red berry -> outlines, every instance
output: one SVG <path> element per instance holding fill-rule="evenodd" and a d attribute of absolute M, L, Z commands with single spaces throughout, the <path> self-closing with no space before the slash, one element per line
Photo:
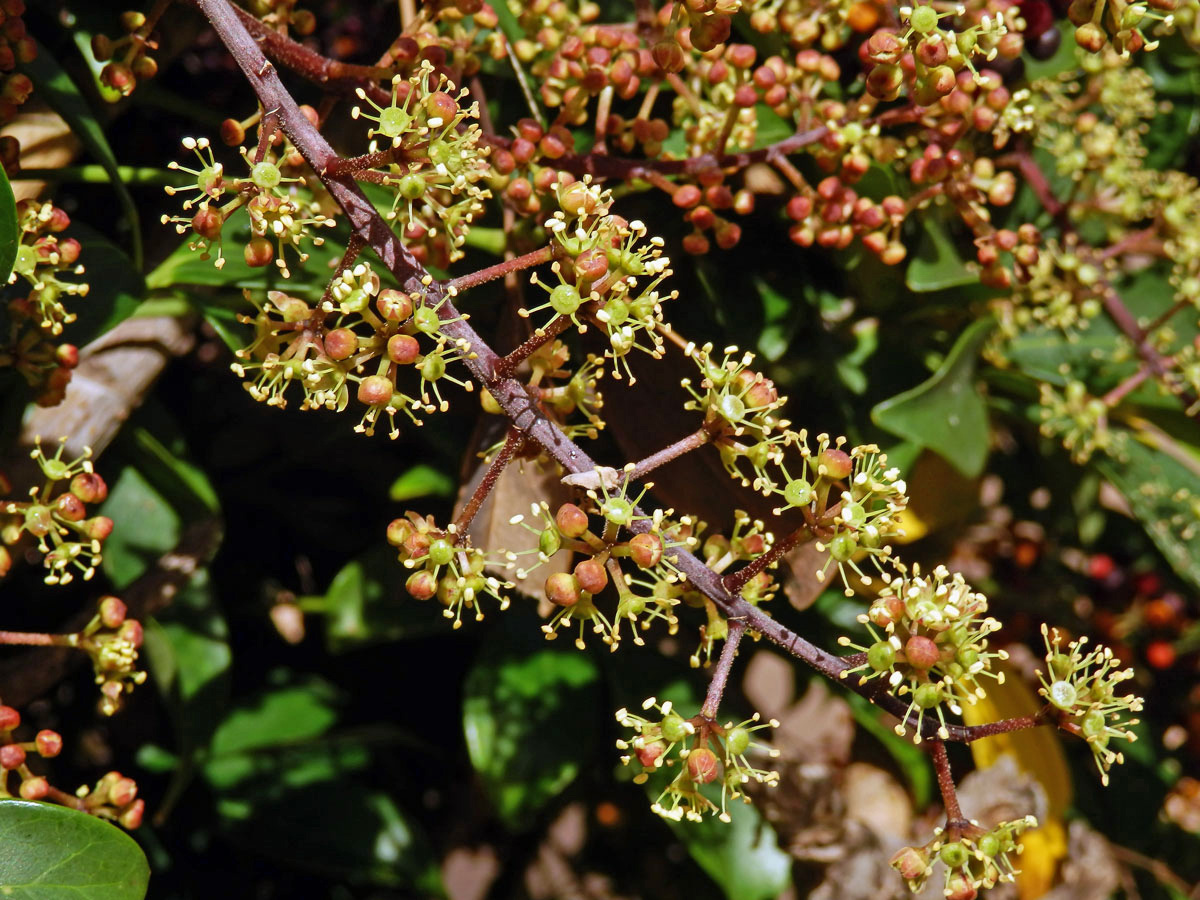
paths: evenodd
<path fill-rule="evenodd" d="M 567 538 L 578 538 L 582 536 L 588 531 L 589 523 L 587 514 L 579 507 L 572 503 L 565 503 L 559 507 L 555 515 L 555 521 L 559 531 Z"/>
<path fill-rule="evenodd" d="M 545 592 L 548 599 L 553 603 L 559 606 L 568 607 L 575 605 L 579 600 L 581 587 L 578 579 L 570 573 L 561 572 L 552 574 L 545 582 Z"/>
<path fill-rule="evenodd" d="M 12 707 L 0 705 L 0 731 L 11 731 L 20 725 L 20 716 L 17 710 Z"/>

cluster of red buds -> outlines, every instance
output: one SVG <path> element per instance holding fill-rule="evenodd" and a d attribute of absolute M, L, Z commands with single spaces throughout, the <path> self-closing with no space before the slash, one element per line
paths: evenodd
<path fill-rule="evenodd" d="M 158 63 L 150 53 L 158 49 L 158 43 L 153 33 L 157 21 L 138 11 L 125 11 L 120 18 L 123 34 L 114 40 L 101 33 L 94 35 L 91 42 L 92 52 L 97 61 L 105 63 L 100 75 L 100 82 L 121 97 L 127 97 L 134 91 L 139 81 L 147 80 L 157 75 Z M 159 15 L 165 7 L 162 3 L 158 4 Z"/>
<path fill-rule="evenodd" d="M 100 778 L 93 788 L 82 786 L 73 794 L 55 788 L 46 776 L 37 774 L 28 765 L 31 756 L 49 759 L 59 756 L 63 748 L 63 738 L 58 732 L 48 729 L 39 730 L 31 741 L 18 740 L 15 733 L 21 725 L 20 713 L 13 707 L 0 705 L 0 799 L 18 797 L 28 800 L 42 800 L 61 804 L 117 823 L 130 830 L 140 827 L 144 814 L 145 801 L 137 797 L 138 787 L 134 780 L 114 770 Z M 18 782 L 13 790 L 13 778 Z"/>
<path fill-rule="evenodd" d="M 12 71 L 19 64 L 31 62 L 36 56 L 37 50 L 36 43 L 26 32 L 26 27 L 22 17 L 26 9 L 25 0 L 0 0 L 0 107 L 0 126 L 12 121 L 33 90 L 33 83 L 25 73 Z M 12 175 L 19 169 L 20 145 L 17 137 L 10 135 L 0 136 L 0 164 L 8 174 Z"/>
<path fill-rule="evenodd" d="M 0 500 L 3 525 L 0 529 L 0 576 L 7 573 L 13 563 L 9 548 L 15 546 L 26 535 L 33 538 L 48 570 L 45 580 L 47 584 L 66 584 L 71 582 L 77 573 L 86 581 L 92 577 L 101 558 L 102 544 L 112 532 L 114 522 L 105 516 L 88 515 L 88 505 L 100 504 L 107 497 L 107 486 L 103 478 L 94 471 L 88 447 L 74 460 L 63 460 L 66 438 L 62 438 L 53 456 L 46 455 L 39 440 L 30 455 L 36 460 L 44 478 L 43 483 L 30 488 L 28 501 Z M 7 493 L 12 489 L 6 479 L 0 478 L 0 492 Z"/>
<path fill-rule="evenodd" d="M 67 309 L 64 302 L 67 298 L 87 296 L 89 285 L 75 279 L 84 273 L 84 267 L 78 262 L 82 246 L 76 239 L 61 236 L 71 223 L 66 212 L 52 204 L 24 199 L 17 208 L 21 236 L 9 281 L 10 285 L 27 286 L 28 292 L 7 303 L 7 334 L 0 334 L 0 366 L 14 367 L 34 389 L 38 405 L 51 406 L 61 402 L 78 360 L 78 350 L 73 344 L 57 342 L 65 327 L 76 319 L 76 314 Z"/>

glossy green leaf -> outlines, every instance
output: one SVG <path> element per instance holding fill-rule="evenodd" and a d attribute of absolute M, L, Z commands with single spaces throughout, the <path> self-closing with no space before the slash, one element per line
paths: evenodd
<path fill-rule="evenodd" d="M 127 466 L 112 485 L 107 499 L 99 511 L 119 524 L 105 542 L 102 563 L 102 569 L 118 590 L 128 586 L 147 570 L 160 556 L 177 545 L 182 527 L 181 518 L 162 495 L 133 467 Z"/>
<path fill-rule="evenodd" d="M 471 763 L 480 775 L 500 817 L 512 828 L 524 827 L 546 802 L 556 796 L 575 778 L 595 743 L 600 696 L 599 671 L 590 657 L 562 641 L 552 646 L 538 640 L 536 631 L 526 638 L 527 622 L 521 622 L 521 628 L 506 625 L 504 632 L 489 641 L 466 678 L 463 707 L 464 727 Z"/>
<path fill-rule="evenodd" d="M 110 182 L 129 221 L 132 257 L 136 271 L 142 270 L 141 231 L 137 209 L 132 197 L 119 175 L 117 159 L 90 105 L 52 53 L 39 43 L 36 56 L 32 61 L 21 64 L 21 68 L 33 82 L 38 96 L 60 115 L 88 150 L 109 174 Z"/>
<path fill-rule="evenodd" d="M 448 497 L 452 495 L 457 483 L 444 472 L 424 463 L 413 466 L 398 477 L 389 488 L 389 499 L 396 502 L 402 502 L 424 497 Z"/>
<path fill-rule="evenodd" d="M 17 217 L 14 195 L 6 173 L 0 166 L 0 285 L 6 284 L 11 273 L 20 241 L 21 234 Z"/>
<path fill-rule="evenodd" d="M 1148 446 L 1131 435 L 1125 446 L 1122 460 L 1106 457 L 1095 459 L 1098 470 L 1124 496 L 1134 515 L 1177 573 L 1195 587 L 1200 587 L 1200 529 L 1196 528 L 1197 508 L 1200 501 L 1200 466 L 1194 452 L 1158 432 L 1153 439 L 1160 447 Z M 1181 503 L 1176 497 L 1181 492 L 1190 499 Z"/>
<path fill-rule="evenodd" d="M 924 382 L 875 406 L 871 414 L 872 420 L 881 428 L 936 452 L 967 477 L 974 477 L 980 473 L 986 461 L 989 443 L 987 405 L 975 386 L 976 357 L 994 323 L 989 318 L 974 323 L 962 333 L 938 370 Z"/>
<path fill-rule="evenodd" d="M 943 223 L 935 218 L 927 216 L 924 220 L 924 229 L 916 253 L 911 259 L 906 271 L 906 283 L 909 289 L 915 292 L 930 292 L 977 283 L 979 277 L 968 268 L 960 256 Z"/>
<path fill-rule="evenodd" d="M 710 816 L 699 822 L 670 823 L 674 835 L 683 843 L 694 860 L 719 886 L 727 900 L 768 900 L 779 896 L 792 882 L 792 858 L 778 846 L 776 833 L 755 807 L 738 803 L 730 810 L 731 822 L 724 823 Z"/>
<path fill-rule="evenodd" d="M 78 811 L 57 805 L 5 799 L 0 801 L 0 895 L 7 900 L 141 900 L 146 894 L 150 867 L 137 843 L 115 825 Z"/>

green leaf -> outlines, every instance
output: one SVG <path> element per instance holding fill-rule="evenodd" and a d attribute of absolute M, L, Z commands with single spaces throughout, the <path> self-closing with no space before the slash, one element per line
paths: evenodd
<path fill-rule="evenodd" d="M 59 114 L 98 162 L 108 171 L 111 184 L 129 221 L 132 256 L 135 269 L 140 272 L 143 265 L 143 256 L 139 218 L 136 206 L 130 193 L 120 177 L 117 160 L 90 106 L 68 74 L 45 47 L 38 43 L 36 58 L 19 66 L 33 82 L 38 94 L 53 110 Z"/>
<path fill-rule="evenodd" d="M 238 847 L 328 876 L 366 880 L 375 884 L 410 888 L 418 896 L 444 895 L 435 858 L 417 824 L 406 817 L 386 793 L 366 786 L 356 775 L 372 762 L 366 735 L 338 737 L 327 733 L 336 721 L 336 693 L 328 683 L 317 679 L 275 687 L 238 706 L 217 729 L 202 773 L 216 795 L 222 829 Z"/>
<path fill-rule="evenodd" d="M 508 624 L 517 617 L 506 617 L 504 634 L 492 637 L 468 674 L 464 688 L 463 717 L 470 760 L 483 781 L 500 817 L 512 828 L 524 828 L 543 805 L 564 789 L 576 776 L 595 742 L 600 695 L 599 672 L 590 657 L 569 647 L 562 648 L 527 637 L 529 623 Z"/>
<path fill-rule="evenodd" d="M 969 269 L 959 255 L 943 223 L 936 218 L 928 217 L 924 219 L 924 230 L 916 253 L 910 261 L 906 271 L 906 283 L 909 289 L 915 292 L 930 292 L 977 283 L 979 277 Z"/>
<path fill-rule="evenodd" d="M 424 497 L 448 497 L 452 495 L 456 486 L 455 480 L 443 472 L 427 464 L 417 464 L 410 468 L 396 479 L 389 488 L 389 499 L 396 502 L 402 502 Z"/>
<path fill-rule="evenodd" d="M 261 749 L 313 739 L 323 734 L 336 720 L 334 688 L 326 682 L 313 678 L 308 681 L 269 690 L 240 705 L 229 714 L 214 733 L 210 746 L 213 757 Z"/>
<path fill-rule="evenodd" d="M 391 547 L 377 546 L 343 567 L 334 577 L 324 597 L 304 597 L 299 600 L 302 610 L 319 612 L 326 616 L 326 638 L 331 651 L 339 652 L 372 643 L 445 633 L 446 621 L 427 605 L 419 603 L 400 591 L 401 580 L 408 574 L 399 564 Z"/>
<path fill-rule="evenodd" d="M 1193 451 L 1160 432 L 1146 436 L 1159 446 L 1149 446 L 1131 435 L 1124 448 L 1125 460 L 1106 457 L 1097 460 L 1096 465 L 1101 473 L 1126 499 L 1134 515 L 1177 573 L 1196 587 L 1200 587 L 1200 530 L 1196 526 L 1200 495 L 1200 466 Z M 1176 498 L 1181 493 L 1189 499 L 1183 501 Z"/>
<path fill-rule="evenodd" d="M 220 514 L 219 498 L 204 472 L 195 465 L 173 452 L 147 427 L 139 425 L 131 429 L 129 436 L 130 447 L 122 446 L 134 456 L 138 469 L 169 497 L 174 508 L 185 518 Z M 155 430 L 159 436 L 178 432 L 177 424 L 169 420 Z"/>
<path fill-rule="evenodd" d="M 779 847 L 776 834 L 755 807 L 736 803 L 730 813 L 732 821 L 726 824 L 710 816 L 699 822 L 669 823 L 676 837 L 683 843 L 694 860 L 720 887 L 728 900 L 768 900 L 779 896 L 792 882 L 792 858 Z"/>
<path fill-rule="evenodd" d="M 977 354 L 994 324 L 989 318 L 975 322 L 963 332 L 938 370 L 924 383 L 875 405 L 871 414 L 872 420 L 881 428 L 936 452 L 967 477 L 974 477 L 982 471 L 988 453 L 989 433 L 986 403 L 975 387 L 974 379 Z"/>
<path fill-rule="evenodd" d="M 164 699 L 174 724 L 179 749 L 185 755 L 206 745 L 226 710 L 231 680 L 230 672 L 231 656 L 227 623 L 215 602 L 208 570 L 200 569 L 160 615 L 146 621 L 145 650 L 151 671 L 152 682 Z"/>
<path fill-rule="evenodd" d="M 77 314 L 78 320 L 68 327 L 68 334 L 74 343 L 81 345 L 105 333 L 135 313 L 145 295 L 145 284 L 133 261 L 118 247 L 96 230 L 81 223 L 72 223 L 71 232 L 81 243 L 80 263 L 86 268 L 79 280 L 89 283 L 89 291 L 86 296 L 69 301 L 69 309 Z"/>
<path fill-rule="evenodd" d="M 12 271 L 21 235 L 18 223 L 14 196 L 7 175 L 0 166 L 0 285 L 6 284 Z"/>
<path fill-rule="evenodd" d="M 141 900 L 146 894 L 150 867 L 138 845 L 115 825 L 78 811 L 55 805 L 9 799 L 0 802 L 0 894 L 7 900 Z"/>
<path fill-rule="evenodd" d="M 798 317 L 792 313 L 793 301 L 779 292 L 764 280 L 756 276 L 754 283 L 762 304 L 763 323 L 758 340 L 758 350 L 767 361 L 775 362 L 783 357 L 800 323 Z"/>
<path fill-rule="evenodd" d="M 99 512 L 118 523 L 105 543 L 102 562 L 102 569 L 118 590 L 125 588 L 139 577 L 163 554 L 177 546 L 181 530 L 181 518 L 166 500 L 137 469 L 128 465 L 119 476 Z"/>

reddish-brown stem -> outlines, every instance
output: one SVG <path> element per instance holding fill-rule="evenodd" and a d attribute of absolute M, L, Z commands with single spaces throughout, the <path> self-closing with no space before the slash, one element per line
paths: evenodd
<path fill-rule="evenodd" d="M 1152 373 L 1148 367 L 1143 365 L 1132 375 L 1125 379 L 1105 394 L 1101 399 L 1110 408 L 1116 406 L 1122 399 L 1148 379 Z"/>
<path fill-rule="evenodd" d="M 393 147 L 356 157 L 340 158 L 331 161 L 326 171 L 329 175 L 340 175 L 351 174 L 361 178 L 363 171 L 377 167 L 386 166 L 401 162 L 408 161 L 411 148 L 399 147 Z"/>
<path fill-rule="evenodd" d="M 934 739 L 931 743 L 931 752 L 937 776 L 938 785 L 943 799 L 948 824 L 966 823 L 960 807 L 945 745 L 942 740 Z"/>
<path fill-rule="evenodd" d="M 275 111 L 267 111 L 260 122 L 258 141 L 254 155 L 254 164 L 264 162 L 267 150 L 278 127 L 278 119 Z"/>
<path fill-rule="evenodd" d="M 70 636 L 41 633 L 31 633 L 4 631 L 0 631 L 0 645 L 47 646 L 70 646 Z"/>
<path fill-rule="evenodd" d="M 731 619 L 728 623 L 728 632 L 718 661 L 714 667 L 704 703 L 699 714 L 711 720 L 716 719 L 727 682 L 742 637 L 745 630 L 745 623 L 740 620 Z"/>
<path fill-rule="evenodd" d="M 494 488 L 500 475 L 526 441 L 519 430 L 510 426 L 506 435 L 505 442 L 492 461 L 472 495 L 456 520 L 456 534 L 459 540 L 466 535 L 471 523 L 481 507 Z"/>
<path fill-rule="evenodd" d="M 522 363 L 542 346 L 564 331 L 572 323 L 568 317 L 560 316 L 553 321 L 545 328 L 536 332 L 502 358 L 497 360 L 494 375 L 499 378 L 509 378 Z"/>
<path fill-rule="evenodd" d="M 314 125 L 306 119 L 265 58 L 258 42 L 247 32 L 243 17 L 227 0 L 195 0 L 233 56 L 265 109 L 277 109 L 283 130 L 314 171 L 320 173 L 327 190 L 345 214 L 352 229 L 357 232 L 406 291 L 422 294 L 441 319 L 444 335 L 471 348 L 464 361 L 474 380 L 489 392 L 524 438 L 537 444 L 567 472 L 577 474 L 594 471 L 596 463 L 553 422 L 530 395 L 526 386 L 510 376 L 511 367 L 505 363 L 516 357 L 517 351 L 502 360 L 460 315 L 446 292 L 446 283 L 435 281 L 403 244 L 350 177 L 328 175 L 327 168 L 338 157 Z M 846 666 L 842 659 L 814 645 L 728 589 L 720 575 L 683 548 L 672 549 L 674 564 L 695 589 L 711 600 L 732 625 L 736 619 L 831 679 L 837 679 Z M 908 719 L 908 705 L 889 694 L 873 695 L 874 687 L 855 686 L 850 679 L 845 683 L 901 719 Z M 939 725 L 929 717 L 917 728 L 915 720 L 910 724 L 927 739 L 935 739 Z M 960 726 L 946 726 L 952 740 L 971 740 L 971 729 Z M 637 519 L 629 530 L 644 534 L 653 526 L 650 516 Z M 808 132 L 788 140 L 813 142 L 825 133 Z M 533 349 L 551 338 L 552 325 Z M 910 118 L 916 114 L 911 109 L 892 112 Z"/>
<path fill-rule="evenodd" d="M 1180 299 L 1175 302 L 1141 330 L 1143 338 L 1150 336 L 1159 328 L 1165 324 L 1179 312 L 1184 309 L 1193 305 L 1190 299 Z"/>
<path fill-rule="evenodd" d="M 303 77 L 316 83 L 350 92 L 356 86 L 390 79 L 394 73 L 391 69 L 346 63 L 323 56 L 265 25 L 253 15 L 235 7 L 235 12 L 244 28 L 260 46 L 263 53 L 275 62 Z M 204 4 L 198 3 L 201 9 L 205 10 Z"/>
<path fill-rule="evenodd" d="M 641 460 L 637 463 L 628 477 L 634 479 L 640 479 L 653 470 L 672 461 L 685 454 L 702 446 L 711 440 L 711 435 L 707 428 L 702 427 L 696 431 Z"/>
<path fill-rule="evenodd" d="M 742 568 L 724 577 L 724 584 L 731 593 L 738 593 L 756 575 L 774 563 L 796 546 L 812 538 L 812 532 L 809 526 L 805 525 L 790 533 L 776 543 L 765 553 Z"/>
<path fill-rule="evenodd" d="M 1040 726 L 1050 722 L 1049 707 L 1045 707 L 1036 714 L 1010 718 L 968 727 L 960 730 L 958 738 L 952 734 L 952 738 L 960 742 L 967 743 L 998 735 Z"/>
<path fill-rule="evenodd" d="M 46 797 L 57 804 L 81 811 L 87 811 L 87 805 L 84 800 L 70 793 L 65 792 L 57 788 L 50 786 Z"/>
<path fill-rule="evenodd" d="M 504 277 L 510 273 L 516 272 L 551 261 L 556 256 L 556 247 L 552 244 L 537 250 L 504 261 L 450 281 L 448 287 L 453 287 L 456 291 L 461 292 L 495 279 Z"/>
<path fill-rule="evenodd" d="M 1028 151 L 1019 151 L 1013 154 L 1017 167 L 1042 205 L 1053 218 L 1057 219 L 1064 213 L 1064 206 L 1055 196 L 1045 175 Z"/>

